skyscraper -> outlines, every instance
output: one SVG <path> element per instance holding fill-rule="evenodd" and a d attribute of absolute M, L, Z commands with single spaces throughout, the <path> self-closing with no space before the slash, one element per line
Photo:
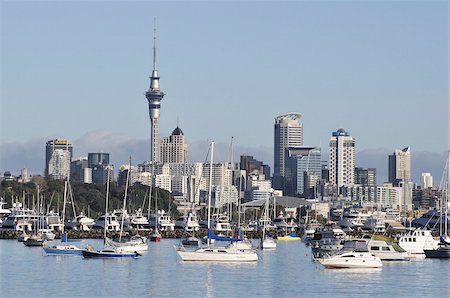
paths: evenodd
<path fill-rule="evenodd" d="M 109 162 L 110 158 L 109 153 L 88 153 L 88 166 L 91 170 L 92 176 L 92 183 L 102 185 L 106 184 L 108 179 L 108 169 L 110 170 L 114 168 Z M 112 179 L 111 174 L 110 176 L 111 181 Z"/>
<path fill-rule="evenodd" d="M 400 182 L 404 180 L 409 182 L 411 178 L 411 154 L 410 149 L 411 148 L 407 147 L 401 150 L 397 149 L 392 155 L 389 155 L 388 164 L 388 176 L 389 182 L 393 184 L 394 186 L 398 186 Z"/>
<path fill-rule="evenodd" d="M 355 139 L 347 132 L 342 127 L 335 132 L 332 132 L 332 136 L 329 145 L 329 178 L 331 183 L 339 188 L 345 186 L 354 184 L 355 178 Z"/>
<path fill-rule="evenodd" d="M 303 125 L 300 123 L 301 113 L 289 113 L 287 114 L 281 115 L 275 118 L 274 131 L 274 163 L 273 186 L 276 189 L 281 189 L 283 185 L 283 178 L 285 174 L 285 149 L 291 147 L 299 147 L 303 145 Z"/>
<path fill-rule="evenodd" d="M 159 125 L 160 107 L 160 103 L 163 98 L 165 94 L 160 90 L 159 82 L 159 78 L 156 66 L 156 30 L 154 30 L 154 34 L 153 57 L 153 69 L 152 74 L 150 78 L 150 87 L 145 95 L 148 101 L 149 105 L 149 113 L 151 125 L 151 161 L 155 163 L 155 162 L 159 162 L 159 153 L 158 151 L 159 147 L 158 143 L 159 139 Z"/>
<path fill-rule="evenodd" d="M 45 176 L 50 176 L 56 179 L 64 179 L 70 175 L 70 163 L 72 158 L 73 150 L 73 146 L 68 140 L 64 139 L 55 139 L 49 140 L 46 144 L 46 155 Z"/>
<path fill-rule="evenodd" d="M 284 195 L 292 195 L 290 196 L 300 195 L 307 196 L 307 190 L 316 187 L 316 183 L 321 179 L 322 170 L 321 163 L 321 148 L 317 147 L 303 147 L 293 147 L 285 149 L 286 150 L 285 157 L 285 173 L 283 191 Z"/>
<path fill-rule="evenodd" d="M 184 134 L 182 130 L 177 126 L 169 137 L 163 138 L 160 145 L 161 159 L 160 158 L 161 163 L 185 163 L 187 154 L 187 144 L 185 143 Z"/>
<path fill-rule="evenodd" d="M 433 175 L 432 177 L 431 173 L 421 173 L 421 185 L 422 189 L 432 188 L 433 186 Z"/>

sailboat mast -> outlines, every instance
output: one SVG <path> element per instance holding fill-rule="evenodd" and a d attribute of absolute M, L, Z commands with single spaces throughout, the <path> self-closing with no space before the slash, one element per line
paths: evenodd
<path fill-rule="evenodd" d="M 125 213 L 126 204 L 128 187 L 129 183 L 130 174 L 131 170 L 131 157 L 130 155 L 129 164 L 129 168 L 127 172 L 127 176 L 126 181 L 125 191 L 123 203 L 122 214 L 121 225 L 119 239 L 119 243 L 121 240 L 122 236 L 123 228 Z"/>
<path fill-rule="evenodd" d="M 67 191 L 67 187 L 68 183 L 66 179 L 65 183 L 64 192 L 63 201 L 62 218 L 63 227 L 62 228 L 62 233 L 64 233 L 65 214 L 66 210 L 66 205 Z"/>
<path fill-rule="evenodd" d="M 210 230 L 211 226 L 211 203 L 212 185 L 212 176 L 213 172 L 212 170 L 213 164 L 214 146 L 214 141 L 211 142 L 211 147 L 210 166 L 209 181 L 208 200 L 208 231 Z M 210 241 L 209 236 L 208 238 L 208 247 L 210 243 Z"/>
<path fill-rule="evenodd" d="M 105 215 L 104 232 L 104 242 L 106 243 L 107 232 L 108 218 L 108 203 L 109 193 L 110 175 L 110 169 L 108 166 L 107 171 L 107 187 L 106 192 Z"/>

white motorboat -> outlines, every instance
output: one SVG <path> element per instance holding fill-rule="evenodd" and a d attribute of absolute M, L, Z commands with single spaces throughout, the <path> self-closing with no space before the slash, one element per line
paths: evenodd
<path fill-rule="evenodd" d="M 137 230 L 149 230 L 149 222 L 147 218 L 143 214 L 141 208 L 139 208 L 135 213 L 130 216 L 130 221 L 131 227 L 132 227 Z"/>
<path fill-rule="evenodd" d="M 346 253 L 335 255 L 322 259 L 318 259 L 318 262 L 326 268 L 378 268 L 382 267 L 381 259 L 368 252 L 346 252 Z"/>
<path fill-rule="evenodd" d="M 95 223 L 93 227 L 93 229 L 105 229 L 105 218 L 107 218 L 107 221 L 106 230 L 113 231 L 119 231 L 120 229 L 120 224 L 118 220 L 116 215 L 108 213 L 105 217 L 105 215 L 100 216 Z"/>
<path fill-rule="evenodd" d="M 424 254 L 424 250 L 428 250 L 437 249 L 440 241 L 436 239 L 431 235 L 431 231 L 419 228 L 399 237 L 398 242 L 399 246 L 411 254 Z"/>
<path fill-rule="evenodd" d="M 258 260 L 258 256 L 255 250 L 251 249 L 239 249 L 235 241 L 229 245 L 225 247 L 214 247 L 210 246 L 205 248 L 200 248 L 194 251 L 188 251 L 183 247 L 181 246 L 177 248 L 177 252 L 183 261 L 201 261 L 224 262 L 252 262 Z"/>
<path fill-rule="evenodd" d="M 396 244 L 390 241 L 370 239 L 367 243 L 367 247 L 368 251 L 378 257 L 384 261 L 408 261 L 411 257 L 410 253 L 406 251 Z"/>
<path fill-rule="evenodd" d="M 81 212 L 75 219 L 75 220 L 68 221 L 66 224 L 67 227 L 75 230 L 88 231 L 94 226 L 95 222 L 95 220 L 89 217 L 85 216 L 83 212 Z"/>

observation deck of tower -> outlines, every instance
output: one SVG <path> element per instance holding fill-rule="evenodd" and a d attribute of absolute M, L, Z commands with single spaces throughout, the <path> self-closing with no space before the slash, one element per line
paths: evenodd
<path fill-rule="evenodd" d="M 153 68 L 152 73 L 150 79 L 150 87 L 148 91 L 146 91 L 145 95 L 148 101 L 149 107 L 149 113 L 151 125 L 151 149 L 150 156 L 153 163 L 159 162 L 159 125 L 160 109 L 161 101 L 165 94 L 160 89 L 158 72 L 156 66 L 156 29 L 154 29 L 153 44 Z"/>

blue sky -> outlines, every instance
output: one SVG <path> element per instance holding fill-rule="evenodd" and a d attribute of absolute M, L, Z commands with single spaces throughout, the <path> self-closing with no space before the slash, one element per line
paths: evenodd
<path fill-rule="evenodd" d="M 91 132 L 105 131 L 139 140 L 148 140 L 150 131 L 147 103 L 143 93 L 148 89 L 151 67 L 153 19 L 157 18 L 157 61 L 162 90 L 167 94 L 162 102 L 160 126 L 161 137 L 170 134 L 178 120 L 189 143 L 211 139 L 226 143 L 234 136 L 235 143 L 244 147 L 273 149 L 273 117 L 293 110 L 303 114 L 305 145 L 322 145 L 325 156 L 331 132 L 342 126 L 357 139 L 357 150 L 384 148 L 390 150 L 411 146 L 413 151 L 443 152 L 449 149 L 448 138 L 448 19 L 449 11 L 447 2 L 390 1 L 376 2 L 204 2 L 52 2 L 2 2 L 2 66 L 1 135 L 3 152 L 7 144 L 65 136 L 74 142 Z"/>

